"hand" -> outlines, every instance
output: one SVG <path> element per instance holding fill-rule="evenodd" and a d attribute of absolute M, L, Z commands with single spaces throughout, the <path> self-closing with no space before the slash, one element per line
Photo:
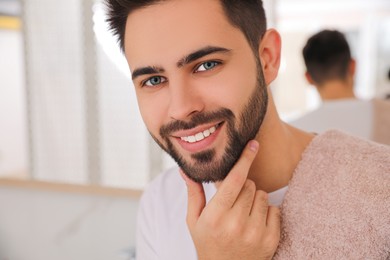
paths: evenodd
<path fill-rule="evenodd" d="M 182 172 L 183 179 L 186 181 L 188 193 L 187 223 L 200 260 L 237 259 L 241 260 L 260 259 L 271 259 L 276 251 L 280 237 L 280 218 L 279 209 L 268 205 L 268 196 L 264 191 L 256 190 L 255 183 L 247 178 L 249 169 L 254 159 L 258 149 L 258 143 L 255 141 L 250 141 L 244 150 L 239 160 L 219 187 L 215 195 L 206 206 L 206 201 L 204 191 L 202 185 L 191 180 Z"/>

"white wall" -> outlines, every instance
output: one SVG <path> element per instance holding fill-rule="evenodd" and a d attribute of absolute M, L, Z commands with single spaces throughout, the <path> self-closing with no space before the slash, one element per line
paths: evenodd
<path fill-rule="evenodd" d="M 23 16 L 25 52 L 26 63 L 25 65 L 29 104 L 30 137 L 32 141 L 31 150 L 31 173 L 34 178 L 42 180 L 63 181 L 78 183 L 84 183 L 89 179 L 88 172 L 87 140 L 86 93 L 84 86 L 84 79 L 83 30 L 81 0 L 58 1 L 42 0 L 34 0 L 32 1 L 23 1 Z"/>
<path fill-rule="evenodd" d="M 26 114 L 25 97 L 22 48 L 22 36 L 21 31 L 0 29 L 0 176 L 9 175 L 24 175 L 27 171 L 27 127 Z"/>
<path fill-rule="evenodd" d="M 93 195 L 76 194 L 54 191 L 44 191 L 25 188 L 5 187 L 0 187 L 0 260 L 125 260 L 129 259 L 122 252 L 134 245 L 135 237 L 135 214 L 138 203 L 136 199 Z"/>

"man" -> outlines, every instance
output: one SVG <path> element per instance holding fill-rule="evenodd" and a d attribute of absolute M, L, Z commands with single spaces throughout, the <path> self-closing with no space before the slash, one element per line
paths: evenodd
<path fill-rule="evenodd" d="M 294 126 L 312 132 L 321 133 L 329 129 L 339 129 L 363 138 L 390 145 L 390 103 L 379 99 L 365 100 L 357 99 L 354 93 L 354 81 L 356 62 L 351 56 L 349 45 L 344 35 L 340 32 L 336 30 L 322 30 L 309 38 L 303 49 L 303 55 L 306 68 L 305 76 L 308 82 L 316 88 L 323 102 L 319 108 L 290 123 Z"/>
<path fill-rule="evenodd" d="M 389 256 L 389 222 L 390 148 L 351 137 L 336 131 L 331 131 L 318 136 L 303 132 L 284 123 L 279 118 L 268 86 L 276 77 L 279 69 L 281 41 L 277 31 L 266 29 L 265 16 L 261 1 L 174 0 L 156 1 L 108 0 L 109 22 L 127 59 L 132 75 L 141 114 L 150 133 L 157 143 L 176 160 L 181 170 L 174 168 L 157 177 L 145 191 L 140 203 L 137 231 L 137 259 L 295 259 L 313 259 L 362 258 L 385 259 Z M 281 223 L 278 207 L 281 203 Z"/>

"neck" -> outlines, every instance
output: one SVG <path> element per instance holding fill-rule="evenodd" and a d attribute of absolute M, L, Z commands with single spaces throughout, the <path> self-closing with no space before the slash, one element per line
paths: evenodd
<path fill-rule="evenodd" d="M 269 100 L 268 109 L 260 130 L 256 138 L 260 145 L 258 153 L 251 167 L 248 178 L 252 180 L 256 183 L 257 188 L 267 192 L 271 192 L 286 186 L 290 180 L 295 169 L 301 159 L 301 156 L 306 147 L 311 141 L 314 135 L 301 131 L 286 124 L 280 120 L 270 92 L 269 90 Z"/>
<path fill-rule="evenodd" d="M 350 80 L 343 81 L 341 80 L 333 80 L 325 83 L 320 86 L 317 87 L 317 88 L 322 100 L 326 101 L 330 100 L 343 99 L 352 98 L 356 98 L 356 97 L 353 91 L 353 82 Z"/>

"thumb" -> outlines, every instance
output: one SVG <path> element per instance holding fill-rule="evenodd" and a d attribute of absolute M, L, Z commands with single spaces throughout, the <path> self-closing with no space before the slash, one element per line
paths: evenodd
<path fill-rule="evenodd" d="M 187 187 L 188 198 L 187 217 L 187 224 L 191 230 L 193 226 L 194 227 L 205 206 L 206 202 L 205 194 L 204 192 L 203 185 L 192 180 L 180 169 L 180 173 L 182 177 L 186 183 Z"/>

